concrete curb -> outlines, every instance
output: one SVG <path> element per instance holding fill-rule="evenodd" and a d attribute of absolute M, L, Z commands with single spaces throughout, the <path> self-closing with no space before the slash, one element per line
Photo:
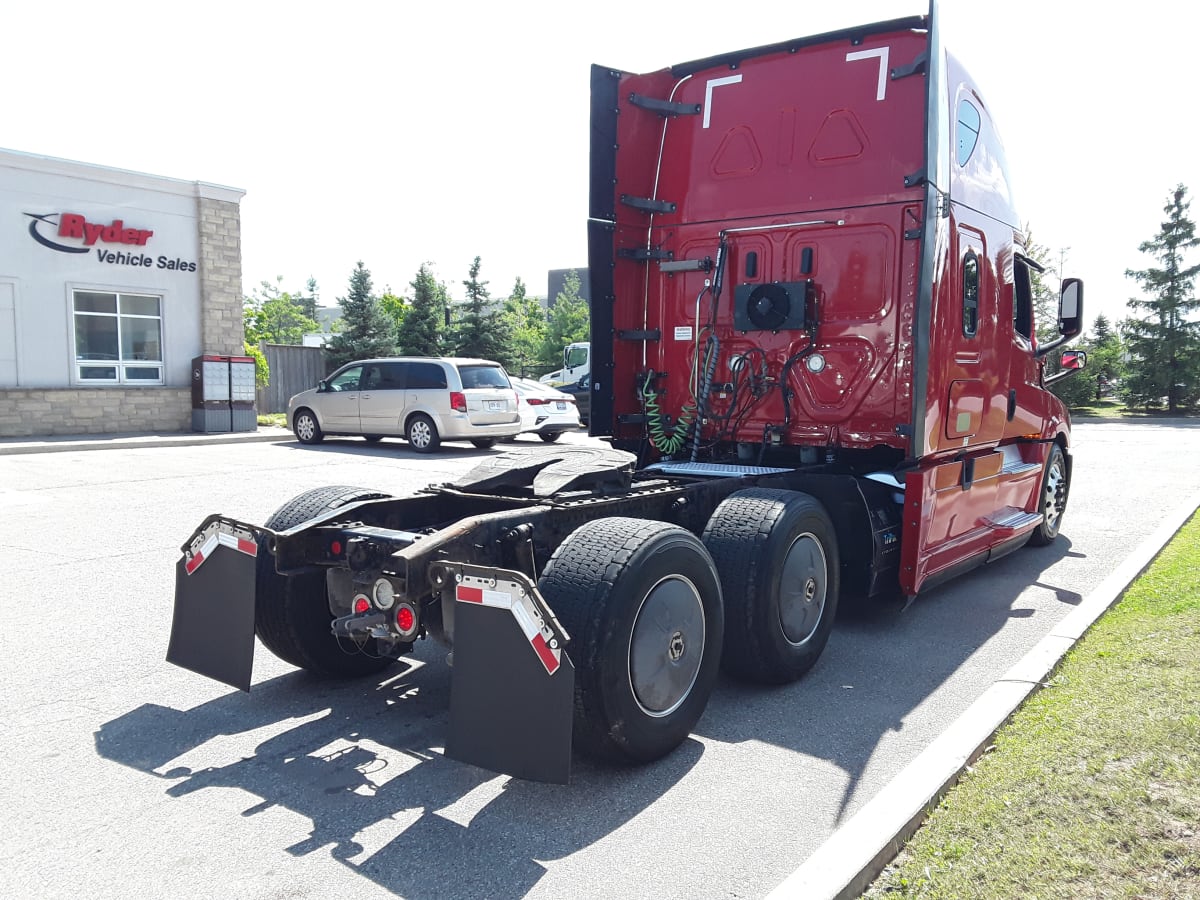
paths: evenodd
<path fill-rule="evenodd" d="M 768 900 L 847 900 L 859 897 L 891 861 L 969 764 L 980 756 L 996 732 L 1045 679 L 1062 658 L 1100 616 L 1114 604 L 1200 506 L 1199 494 L 1164 519 L 1163 523 L 1076 608 L 894 778 L 818 848 L 798 869 L 768 895 Z"/>
<path fill-rule="evenodd" d="M 288 429 L 270 428 L 254 432 L 232 433 L 185 433 L 73 436 L 60 438 L 50 437 L 15 439 L 0 443 L 0 455 L 7 455 L 137 448 L 142 448 L 256 442 L 278 442 L 294 440 L 292 433 Z"/>

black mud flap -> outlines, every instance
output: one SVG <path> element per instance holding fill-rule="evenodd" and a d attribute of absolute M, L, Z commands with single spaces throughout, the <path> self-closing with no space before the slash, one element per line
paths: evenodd
<path fill-rule="evenodd" d="M 194 535 L 177 564 L 174 613 L 166 661 L 245 691 L 250 689 L 254 649 L 255 591 L 257 544 L 249 530 L 225 521 L 208 521 Z"/>
<path fill-rule="evenodd" d="M 454 601 L 454 645 L 452 665 L 450 725 L 445 754 L 449 757 L 527 780 L 564 784 L 569 783 L 575 670 L 564 648 L 568 638 L 529 581 L 514 573 L 463 566 L 449 569 L 449 581 L 443 593 L 443 602 Z"/>

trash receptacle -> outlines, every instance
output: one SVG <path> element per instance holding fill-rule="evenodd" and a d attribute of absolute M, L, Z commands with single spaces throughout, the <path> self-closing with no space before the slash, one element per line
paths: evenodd
<path fill-rule="evenodd" d="M 192 360 L 192 431 L 208 433 L 232 431 L 230 392 L 230 372 L 229 357 L 210 354 L 206 354 Z"/>

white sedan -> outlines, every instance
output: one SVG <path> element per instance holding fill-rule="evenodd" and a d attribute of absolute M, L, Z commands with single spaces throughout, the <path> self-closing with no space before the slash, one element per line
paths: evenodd
<path fill-rule="evenodd" d="M 536 434 L 545 442 L 554 442 L 563 432 L 579 430 L 581 422 L 574 396 L 542 383 L 517 377 L 509 377 L 518 397 L 518 409 L 521 419 L 521 434 Z"/>

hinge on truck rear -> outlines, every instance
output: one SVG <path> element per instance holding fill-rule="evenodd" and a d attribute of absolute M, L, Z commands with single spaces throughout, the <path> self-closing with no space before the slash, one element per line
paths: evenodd
<path fill-rule="evenodd" d="M 630 196 L 622 193 L 619 198 L 621 203 L 630 207 L 649 212 L 672 213 L 678 208 L 674 202 Z"/>
<path fill-rule="evenodd" d="M 673 259 L 673 251 L 666 250 L 655 248 L 618 248 L 617 255 L 622 258 L 638 261 L 661 260 L 668 260 Z"/>
<path fill-rule="evenodd" d="M 644 96 L 633 92 L 629 98 L 629 102 L 633 105 L 658 114 L 662 116 L 696 115 L 701 112 L 701 105 L 693 103 L 687 104 L 668 101 Z"/>
<path fill-rule="evenodd" d="M 890 76 L 892 80 L 896 80 L 926 71 L 928 60 L 927 54 L 922 54 L 915 58 L 908 66 L 901 66 L 891 69 Z"/>

